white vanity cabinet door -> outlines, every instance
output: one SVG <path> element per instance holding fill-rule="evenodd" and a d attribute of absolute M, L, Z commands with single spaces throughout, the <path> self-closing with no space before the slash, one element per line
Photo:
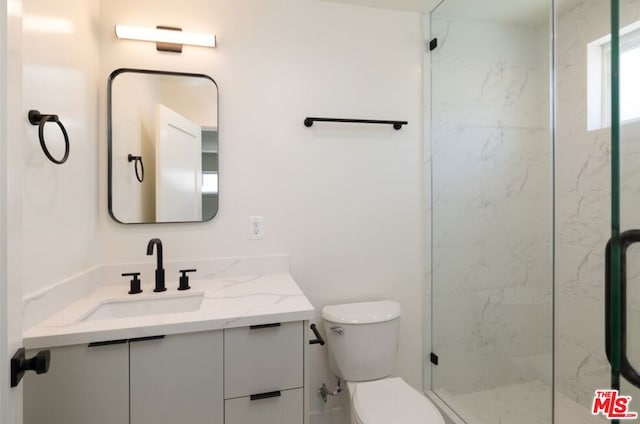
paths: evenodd
<path fill-rule="evenodd" d="M 131 424 L 222 424 L 224 416 L 223 409 L 223 340 L 222 331 L 171 335 L 164 338 L 140 341 L 130 340 L 130 398 Z"/>
<path fill-rule="evenodd" d="M 24 424 L 127 424 L 129 420 L 129 353 L 126 341 L 115 344 L 93 346 L 77 345 L 51 348 L 51 359 L 49 372 L 38 376 L 30 372 L 24 375 Z M 27 352 L 27 357 L 35 356 L 35 352 Z"/>
<path fill-rule="evenodd" d="M 225 399 L 241 397 L 279 390 L 284 390 L 303 387 L 303 360 L 304 334 L 302 322 L 291 322 L 264 326 L 244 327 L 224 330 L 225 368 Z"/>
<path fill-rule="evenodd" d="M 303 424 L 303 389 L 294 389 L 280 392 L 280 396 L 276 396 L 263 399 L 251 400 L 251 397 L 242 397 L 225 401 L 225 424 Z"/>

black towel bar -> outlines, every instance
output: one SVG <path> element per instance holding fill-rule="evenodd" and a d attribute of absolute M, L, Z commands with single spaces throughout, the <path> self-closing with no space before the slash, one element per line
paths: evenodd
<path fill-rule="evenodd" d="M 354 119 L 330 118 L 310 117 L 306 117 L 303 124 L 307 127 L 311 127 L 314 122 L 328 122 L 351 123 L 376 124 L 383 124 L 392 125 L 394 129 L 399 130 L 401 129 L 403 125 L 407 125 L 409 123 L 406 121 L 382 120 Z"/>

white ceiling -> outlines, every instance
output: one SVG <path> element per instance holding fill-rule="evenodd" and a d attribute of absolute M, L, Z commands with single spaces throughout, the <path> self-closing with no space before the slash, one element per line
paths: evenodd
<path fill-rule="evenodd" d="M 445 0 L 438 8 L 436 13 L 448 16 L 462 17 L 466 18 L 483 19 L 520 24 L 536 24 L 549 21 L 550 16 L 551 4 L 551 0 L 485 0 L 481 1 L 457 0 Z"/>
<path fill-rule="evenodd" d="M 326 1 L 331 1 L 378 8 L 420 12 L 429 12 L 442 0 L 323 0 Z"/>
<path fill-rule="evenodd" d="M 445 0 L 441 2 L 441 0 L 323 0 L 378 8 L 422 12 L 430 12 L 437 6 L 437 13 L 448 16 L 479 19 L 488 19 L 503 22 L 509 22 L 519 24 L 536 24 L 548 21 L 550 12 L 551 0 Z"/>

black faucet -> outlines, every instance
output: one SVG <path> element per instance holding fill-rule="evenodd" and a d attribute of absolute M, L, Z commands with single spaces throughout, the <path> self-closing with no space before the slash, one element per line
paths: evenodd
<path fill-rule="evenodd" d="M 157 238 L 153 238 L 148 242 L 147 249 L 147 255 L 153 255 L 153 249 L 156 245 L 157 261 L 157 266 L 155 272 L 155 287 L 154 292 L 161 292 L 166 291 L 165 282 L 165 271 L 163 267 L 163 249 L 161 240 Z"/>

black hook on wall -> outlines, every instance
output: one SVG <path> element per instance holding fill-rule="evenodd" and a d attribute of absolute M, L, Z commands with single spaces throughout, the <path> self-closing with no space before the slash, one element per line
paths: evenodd
<path fill-rule="evenodd" d="M 69 138 L 66 130 L 64 126 L 60 121 L 57 115 L 48 115 L 42 114 L 37 110 L 30 110 L 28 114 L 28 119 L 31 124 L 40 127 L 38 132 L 40 144 L 43 151 L 47 158 L 52 162 L 56 164 L 64 164 L 68 158 L 70 149 Z M 63 135 L 65 143 L 65 151 L 63 157 L 59 160 L 54 158 L 49 151 L 44 138 L 44 127 L 47 122 L 52 122 L 57 124 Z"/>
<path fill-rule="evenodd" d="M 135 161 L 134 165 L 136 177 L 139 182 L 142 183 L 144 179 L 144 170 L 142 158 L 141 156 L 135 156 L 129 153 L 128 157 L 128 161 L 130 162 Z"/>

